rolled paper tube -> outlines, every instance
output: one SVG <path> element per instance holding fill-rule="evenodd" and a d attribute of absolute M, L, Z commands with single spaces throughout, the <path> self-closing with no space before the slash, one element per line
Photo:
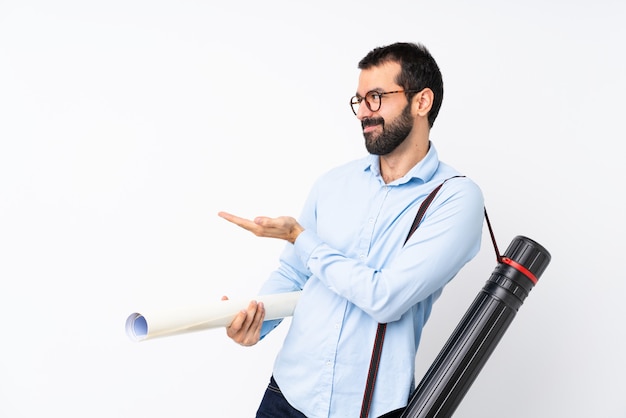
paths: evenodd
<path fill-rule="evenodd" d="M 227 326 L 241 310 L 246 308 L 251 300 L 264 303 L 265 311 L 265 320 L 282 319 L 293 315 L 294 310 L 301 293 L 301 291 L 256 296 L 245 299 L 218 301 L 200 305 L 180 307 L 173 309 L 144 312 L 136 312 L 129 315 L 126 321 L 126 333 L 130 339 L 137 342 L 160 337 L 170 336 Z"/>

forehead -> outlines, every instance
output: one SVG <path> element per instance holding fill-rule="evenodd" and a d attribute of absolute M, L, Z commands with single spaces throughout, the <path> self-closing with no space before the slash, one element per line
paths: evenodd
<path fill-rule="evenodd" d="M 400 74 L 401 68 L 400 64 L 396 62 L 385 62 L 383 64 L 366 69 L 361 70 L 358 83 L 357 93 L 363 96 L 369 91 L 374 90 L 379 90 L 386 91 L 391 88 L 401 87 L 396 82 L 397 76 Z"/>

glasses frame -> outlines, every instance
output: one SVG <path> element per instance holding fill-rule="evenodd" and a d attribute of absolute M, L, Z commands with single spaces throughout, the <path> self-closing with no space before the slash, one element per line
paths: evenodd
<path fill-rule="evenodd" d="M 375 90 L 371 90 L 366 93 L 364 97 L 357 95 L 353 96 L 350 100 L 350 106 L 355 116 L 356 116 L 358 112 L 358 107 L 355 111 L 355 106 L 359 106 L 359 107 L 364 100 L 367 107 L 371 112 L 375 112 L 379 111 L 382 106 L 382 100 L 383 96 L 391 94 L 400 93 L 409 93 L 418 92 L 421 90 L 399 90 L 386 92 L 382 92 Z M 379 102 L 377 109 L 373 109 L 367 97 L 374 94 L 381 96 Z"/>

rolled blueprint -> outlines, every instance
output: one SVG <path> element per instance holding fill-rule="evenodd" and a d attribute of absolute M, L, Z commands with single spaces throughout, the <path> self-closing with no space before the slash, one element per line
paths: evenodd
<path fill-rule="evenodd" d="M 138 341 L 199 331 L 214 328 L 227 326 L 241 310 L 246 308 L 251 300 L 263 302 L 265 309 L 265 320 L 279 319 L 292 316 L 296 305 L 302 291 L 256 296 L 245 299 L 217 301 L 200 305 L 180 307 L 175 309 L 150 311 L 152 312 L 133 313 L 126 319 L 126 332 L 131 340 Z"/>

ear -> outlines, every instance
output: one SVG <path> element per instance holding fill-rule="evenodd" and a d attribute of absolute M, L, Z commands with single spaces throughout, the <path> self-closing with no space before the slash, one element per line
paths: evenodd
<path fill-rule="evenodd" d="M 434 95 L 433 91 L 429 88 L 425 88 L 414 96 L 412 100 L 412 110 L 415 116 L 427 117 L 432 107 L 434 99 Z"/>

